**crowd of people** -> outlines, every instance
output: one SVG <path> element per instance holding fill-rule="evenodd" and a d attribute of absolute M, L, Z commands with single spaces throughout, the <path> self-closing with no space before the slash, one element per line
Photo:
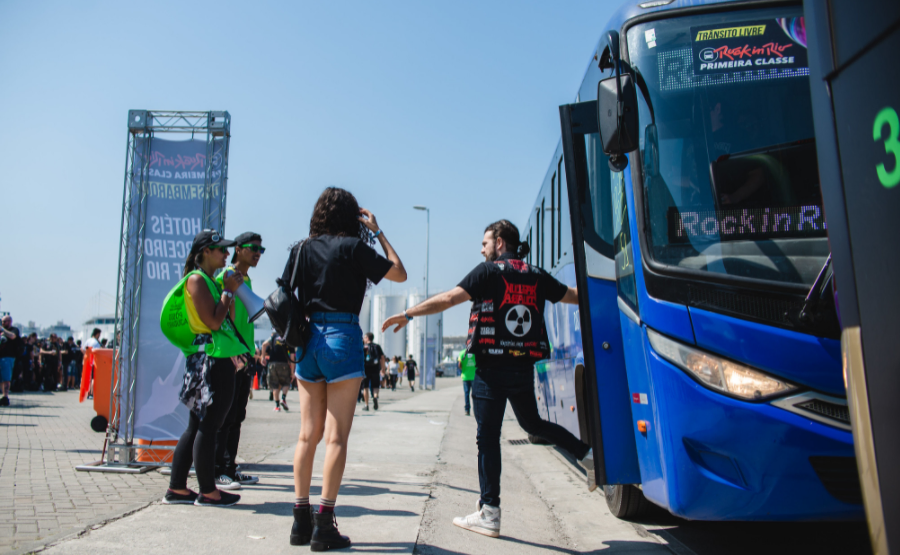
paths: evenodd
<path fill-rule="evenodd" d="M 70 336 L 66 339 L 53 333 L 46 337 L 39 337 L 35 332 L 25 336 L 15 327 L 11 315 L 5 315 L 0 322 L 0 381 L 0 406 L 10 406 L 9 393 L 32 392 L 60 392 L 80 388 L 82 379 L 82 368 L 84 357 L 84 347 L 107 347 L 107 339 L 99 339 L 102 330 L 95 329 L 85 345 Z"/>

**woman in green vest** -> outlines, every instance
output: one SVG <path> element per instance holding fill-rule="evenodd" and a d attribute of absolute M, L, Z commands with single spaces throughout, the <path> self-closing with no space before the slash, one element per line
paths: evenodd
<path fill-rule="evenodd" d="M 214 272 L 226 264 L 228 249 L 236 243 L 223 238 L 214 230 L 203 230 L 195 236 L 184 269 L 184 277 L 166 299 L 161 317 L 161 325 L 166 336 L 186 354 L 186 368 L 180 399 L 190 410 L 188 424 L 175 449 L 169 488 L 164 498 L 165 504 L 194 504 L 200 506 L 231 506 L 238 502 L 240 496 L 216 489 L 215 462 L 216 436 L 231 406 L 235 383 L 235 364 L 231 358 L 249 352 L 232 325 L 234 293 L 243 282 L 242 274 L 236 271 L 224 278 L 221 290 L 212 279 Z M 199 495 L 187 489 L 187 478 L 193 463 L 200 489 Z"/>

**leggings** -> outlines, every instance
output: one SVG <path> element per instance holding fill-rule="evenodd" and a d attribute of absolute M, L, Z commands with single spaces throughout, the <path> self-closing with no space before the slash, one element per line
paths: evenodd
<path fill-rule="evenodd" d="M 216 490 L 215 475 L 216 435 L 224 422 L 232 403 L 235 385 L 235 368 L 230 358 L 211 359 L 211 365 L 207 374 L 210 390 L 213 394 L 213 403 L 207 407 L 206 414 L 202 420 L 191 410 L 189 414 L 189 422 L 187 428 L 179 440 L 174 453 L 169 487 L 174 490 L 185 489 L 191 465 L 194 465 L 201 494 L 209 494 Z"/>

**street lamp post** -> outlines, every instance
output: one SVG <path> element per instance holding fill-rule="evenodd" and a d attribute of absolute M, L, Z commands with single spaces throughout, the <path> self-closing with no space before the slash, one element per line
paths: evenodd
<path fill-rule="evenodd" d="M 426 211 L 426 254 L 425 277 L 425 300 L 429 295 L 429 261 L 430 243 L 429 239 L 430 229 L 430 209 L 424 206 L 413 206 L 414 210 Z M 424 316 L 425 323 L 424 328 L 424 339 L 423 358 L 421 362 L 422 366 L 422 370 L 419 375 L 419 386 L 422 391 L 426 388 L 425 374 L 427 370 L 428 340 L 428 317 Z"/>

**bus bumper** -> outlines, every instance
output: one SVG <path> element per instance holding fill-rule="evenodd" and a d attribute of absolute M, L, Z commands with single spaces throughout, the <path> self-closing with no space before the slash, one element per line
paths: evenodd
<path fill-rule="evenodd" d="M 701 520 L 787 521 L 822 520 L 860 520 L 865 517 L 858 490 L 852 433 L 814 421 L 767 403 L 750 403 L 722 395 L 703 387 L 678 368 L 658 357 L 651 349 L 645 335 L 652 390 L 666 395 L 653 395 L 653 404 L 633 410 L 637 421 L 642 411 L 651 419 L 646 434 L 635 431 L 641 465 L 643 491 L 647 498 L 683 518 Z"/>

